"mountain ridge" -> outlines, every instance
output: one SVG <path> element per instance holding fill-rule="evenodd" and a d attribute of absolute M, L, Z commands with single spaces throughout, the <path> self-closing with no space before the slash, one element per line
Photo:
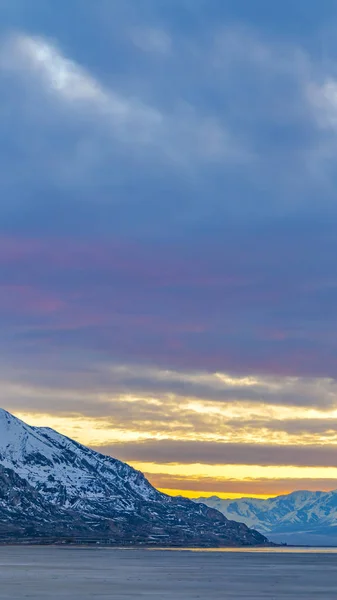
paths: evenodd
<path fill-rule="evenodd" d="M 268 545 L 266 537 L 244 525 L 227 519 L 223 514 L 204 504 L 195 504 L 190 499 L 169 497 L 155 489 L 142 473 L 123 462 L 90 449 L 49 428 L 30 426 L 3 409 L 0 409 L 0 540 L 19 538 L 62 538 L 81 540 L 91 538 L 102 542 L 124 545 L 134 544 L 190 546 L 253 545 Z"/>
<path fill-rule="evenodd" d="M 322 545 L 337 545 L 337 490 L 328 492 L 299 490 L 290 493 L 267 499 L 244 497 L 237 499 L 221 499 L 216 496 L 205 498 L 201 497 L 194 500 L 197 502 L 201 502 L 221 512 L 228 518 L 236 520 L 241 520 L 250 527 L 255 528 L 273 541 L 277 542 Z"/>

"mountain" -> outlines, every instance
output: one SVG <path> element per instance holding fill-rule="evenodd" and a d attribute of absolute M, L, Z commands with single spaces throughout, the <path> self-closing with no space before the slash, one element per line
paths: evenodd
<path fill-rule="evenodd" d="M 224 500 L 217 497 L 199 498 L 195 502 L 201 502 L 223 513 L 227 518 L 242 521 L 250 527 L 255 528 L 273 541 L 279 543 L 319 545 L 337 545 L 337 491 L 325 492 L 296 491 L 290 494 L 264 500 L 252 498 L 243 498 L 236 500 Z"/>
<path fill-rule="evenodd" d="M 265 545 L 269 542 L 264 536 L 243 524 L 229 520 L 221 513 L 203 504 L 197 504 L 185 498 L 174 498 L 161 493 L 152 486 L 141 473 L 122 462 L 94 451 L 50 429 L 29 426 L 9 413 L 0 409 L 0 540 L 42 540 L 97 541 L 118 544 L 142 544 L 188 546 L 244 546 Z"/>

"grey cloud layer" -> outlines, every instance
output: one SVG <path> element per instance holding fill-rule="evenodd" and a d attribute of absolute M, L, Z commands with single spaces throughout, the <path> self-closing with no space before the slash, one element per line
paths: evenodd
<path fill-rule="evenodd" d="M 182 441 L 178 442 L 169 440 L 149 440 L 137 443 L 117 444 L 96 447 L 96 449 L 105 454 L 110 454 L 122 460 L 133 462 L 154 462 L 154 456 L 156 463 L 171 464 L 175 463 L 190 464 L 198 463 L 218 465 L 230 465 L 241 464 L 245 465 L 278 466 L 327 467 L 336 467 L 337 445 L 311 445 L 306 446 L 294 445 L 283 446 L 256 444 L 235 444 L 231 443 Z"/>
<path fill-rule="evenodd" d="M 92 405 L 91 411 L 99 416 L 107 416 L 104 412 L 108 404 L 113 411 L 115 399 L 128 395 L 146 403 L 150 399 L 157 399 L 160 413 L 167 407 L 182 406 L 190 401 L 196 400 L 205 406 L 209 403 L 224 409 L 234 403 L 246 404 L 252 407 L 270 406 L 302 409 L 309 408 L 325 411 L 335 409 L 337 402 L 337 382 L 332 379 L 316 378 L 257 376 L 242 376 L 229 373 L 213 373 L 193 371 L 186 372 L 159 369 L 155 367 L 147 366 L 109 364 L 97 361 L 88 363 L 83 356 L 75 357 L 75 362 L 69 364 L 66 370 L 62 358 L 56 354 L 45 360 L 40 356 L 41 363 L 38 369 L 34 364 L 37 357 L 33 356 L 24 369 L 19 365 L 15 367 L 4 364 L 0 370 L 3 395 L 9 394 L 12 388 L 12 401 L 22 402 L 20 395 L 25 399 L 25 393 L 35 397 L 48 396 L 61 399 L 54 410 L 73 411 L 75 407 L 85 415 L 85 403 Z M 241 419 L 242 425 L 251 425 L 268 426 L 268 421 L 256 416 L 254 420 Z M 282 421 L 269 419 L 276 429 L 282 427 Z M 294 420 L 294 427 L 301 426 L 301 422 Z M 291 430 L 291 421 L 284 421 L 284 428 L 288 423 Z M 317 421 L 318 430 L 322 425 L 323 421 Z M 334 423 L 329 418 L 324 423 Z M 236 422 L 229 420 L 229 424 L 232 425 Z M 76 358 L 80 363 L 80 368 L 76 362 Z"/>
<path fill-rule="evenodd" d="M 12 117 L 5 131 L 17 157 L 15 180 L 11 157 L 1 156 L 8 169 L 3 186 L 17 197 L 23 184 L 34 190 L 35 200 L 27 199 L 32 210 L 38 215 L 40 223 L 62 231 L 56 204 L 64 202 L 77 212 L 83 228 L 91 230 L 93 217 L 97 227 L 106 230 L 108 215 L 110 232 L 117 221 L 127 233 L 135 224 L 122 206 L 136 209 L 141 201 L 142 211 L 137 213 L 137 229 L 142 232 L 149 218 L 153 220 L 145 235 L 152 234 L 155 222 L 163 234 L 175 232 L 177 225 L 183 234 L 206 220 L 215 226 L 218 216 L 242 218 L 249 211 L 250 217 L 293 212 L 294 203 L 307 209 L 316 205 L 315 186 L 322 185 L 322 177 L 317 177 L 317 171 L 326 171 L 324 148 L 331 145 L 332 137 L 317 125 L 316 113 L 326 113 L 325 105 L 316 101 L 324 93 L 317 83 L 314 103 L 307 91 L 321 66 L 301 49 L 287 43 L 276 45 L 267 40 L 265 34 L 245 25 L 228 26 L 225 18 L 217 27 L 211 19 L 205 37 L 194 20 L 195 31 L 184 31 L 176 21 L 174 30 L 166 32 L 163 6 L 150 1 L 143 15 L 153 18 L 152 40 L 169 39 L 171 52 L 164 53 L 153 45 L 154 52 L 143 52 L 134 41 L 134 18 L 142 20 L 136 2 L 129 2 L 126 10 L 115 4 L 81 6 L 83 35 L 90 39 L 91 54 L 80 39 L 70 35 L 69 25 L 76 22 L 78 2 L 63 3 L 53 24 L 46 10 L 41 10 L 40 18 L 32 11 L 37 24 L 25 23 L 26 10 L 21 2 L 15 17 L 8 6 L 3 8 L 8 32 L 17 30 L 3 46 L 2 65 L 5 69 L 3 109 L 10 103 Z M 204 7 L 189 6 L 189 14 L 203 16 Z M 45 213 L 40 199 L 47 194 L 50 207 Z M 110 24 L 117 35 L 106 35 L 105 23 Z M 78 196 L 86 201 L 85 209 L 78 210 Z M 135 186 L 130 185 L 128 175 L 131 168 Z M 281 128 L 287 130 L 287 140 L 283 140 Z M 172 201 L 178 214 L 172 219 Z M 101 219 L 95 210 L 98 202 L 101 208 Z M 323 156 L 317 153 L 317 141 Z M 220 7 L 216 4 L 214 18 Z M 48 1 L 49 12 L 53 5 Z"/>

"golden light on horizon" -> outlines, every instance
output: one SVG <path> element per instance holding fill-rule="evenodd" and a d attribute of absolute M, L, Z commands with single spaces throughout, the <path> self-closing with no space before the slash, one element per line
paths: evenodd
<path fill-rule="evenodd" d="M 208 497 L 216 496 L 222 499 L 240 499 L 245 495 L 241 493 L 233 493 L 217 492 L 182 490 L 158 488 L 162 493 L 173 496 L 183 496 L 192 499 L 200 498 L 200 497 L 204 498 Z M 248 497 L 259 499 L 265 499 L 277 496 L 281 494 L 257 494 L 251 493 Z"/>
<path fill-rule="evenodd" d="M 267 405 L 262 402 L 246 402 L 234 401 L 228 404 L 192 398 L 177 398 L 171 394 L 168 399 L 125 394 L 111 399 L 111 405 L 119 410 L 118 417 L 97 416 L 84 415 L 80 411 L 81 403 L 78 411 L 53 414 L 49 411 L 32 412 L 14 411 L 16 416 L 29 424 L 42 427 L 50 427 L 81 443 L 118 458 L 126 445 L 170 441 L 171 447 L 182 442 L 224 444 L 249 444 L 258 447 L 267 444 L 276 448 L 286 447 L 290 444 L 295 447 L 335 445 L 337 450 L 337 409 L 321 410 L 296 406 Z M 301 487 L 301 480 L 312 487 L 315 480 L 322 481 L 321 485 L 332 486 L 337 477 L 337 467 L 330 466 L 268 465 L 245 465 L 242 455 L 238 464 L 226 464 L 226 453 L 224 445 L 224 455 L 216 463 L 208 464 L 206 453 L 203 462 L 189 460 L 187 465 L 185 456 L 176 455 L 175 462 L 156 461 L 153 453 L 154 460 L 126 460 L 130 465 L 143 472 L 159 488 L 172 495 L 181 495 L 192 497 L 216 495 L 223 498 L 235 498 L 245 496 L 261 498 L 272 497 L 293 490 L 296 481 L 297 487 Z M 222 374 L 215 374 L 219 380 L 234 387 L 244 386 L 250 388 L 261 384 L 258 377 L 233 378 Z M 97 407 L 102 400 L 106 403 L 110 398 L 106 395 L 97 399 Z M 298 430 L 286 429 L 290 425 L 302 424 Z M 267 384 L 271 388 L 280 384 L 271 381 Z M 270 429 L 269 424 L 275 422 L 275 430 Z M 309 430 L 313 422 L 317 430 Z"/>
<path fill-rule="evenodd" d="M 283 479 L 326 479 L 337 480 L 337 467 L 316 467 L 298 466 L 268 465 L 220 464 L 203 464 L 199 463 L 191 464 L 161 464 L 146 462 L 139 462 L 131 461 L 130 464 L 137 470 L 151 474 L 162 474 L 174 476 L 209 478 L 221 478 L 230 481 L 245 481 Z"/>

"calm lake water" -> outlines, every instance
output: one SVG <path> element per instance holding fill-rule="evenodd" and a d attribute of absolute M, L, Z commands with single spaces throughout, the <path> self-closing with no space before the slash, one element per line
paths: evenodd
<path fill-rule="evenodd" d="M 337 600 L 337 548 L 301 548 L 199 550 L 163 550 L 50 547 L 0 547 L 0 599 L 17 600 L 22 598 L 70 600 L 109 599 L 127 600 L 134 599 L 159 600 L 240 600 L 314 600 Z"/>

